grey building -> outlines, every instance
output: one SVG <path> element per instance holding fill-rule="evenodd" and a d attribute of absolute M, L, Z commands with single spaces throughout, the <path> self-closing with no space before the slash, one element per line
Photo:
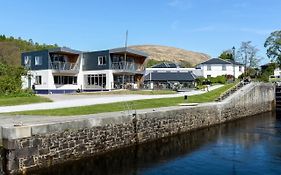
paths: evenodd
<path fill-rule="evenodd" d="M 22 53 L 21 63 L 28 71 L 28 76 L 23 77 L 23 88 L 29 88 L 34 87 L 34 90 L 38 93 L 66 93 L 78 91 L 91 91 L 110 90 L 118 88 L 138 88 L 144 73 L 144 67 L 143 65 L 148 55 L 145 53 L 127 48 L 119 48 L 100 51 L 86 52 L 79 51 L 62 47 L 64 48 L 58 48 L 46 50 L 28 52 Z"/>

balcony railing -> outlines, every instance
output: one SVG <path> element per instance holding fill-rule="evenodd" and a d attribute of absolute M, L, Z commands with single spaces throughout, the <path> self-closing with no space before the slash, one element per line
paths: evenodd
<path fill-rule="evenodd" d="M 144 71 L 144 66 L 141 64 L 133 63 L 131 62 L 122 61 L 118 62 L 113 62 L 111 68 L 114 70 L 126 71 L 133 72 L 140 72 Z"/>
<path fill-rule="evenodd" d="M 50 64 L 52 69 L 54 70 L 61 71 L 78 71 L 79 69 L 79 67 L 77 63 L 64 62 L 56 61 L 55 62 L 51 62 Z"/>

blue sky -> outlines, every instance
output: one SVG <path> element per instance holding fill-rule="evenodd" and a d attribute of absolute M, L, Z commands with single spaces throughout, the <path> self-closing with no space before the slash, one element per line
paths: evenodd
<path fill-rule="evenodd" d="M 255 46 L 260 50 L 260 56 L 266 57 L 263 45 L 265 40 L 269 35 L 273 31 L 281 29 L 281 15 L 280 10 L 281 4 L 281 0 L 166 0 L 67 0 L 5 0 L 7 1 L 0 0 L 1 5 L 0 34 L 4 34 L 10 36 L 20 37 L 27 39 L 31 38 L 36 42 L 49 44 L 56 43 L 62 46 L 67 46 L 74 49 L 85 50 L 98 50 L 124 46 L 125 34 L 125 30 L 129 31 L 128 45 L 151 44 L 164 45 L 177 47 L 185 49 L 207 53 L 213 57 L 217 57 L 221 52 L 234 46 L 238 48 L 242 41 L 252 41 Z"/>

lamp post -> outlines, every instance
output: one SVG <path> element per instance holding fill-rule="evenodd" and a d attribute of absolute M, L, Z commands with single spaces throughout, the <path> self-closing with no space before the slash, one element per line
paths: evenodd
<path fill-rule="evenodd" d="M 232 49 L 232 53 L 233 65 L 233 81 L 235 81 L 235 48 L 233 45 Z"/>

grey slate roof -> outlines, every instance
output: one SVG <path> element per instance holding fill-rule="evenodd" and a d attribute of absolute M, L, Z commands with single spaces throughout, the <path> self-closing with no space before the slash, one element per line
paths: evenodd
<path fill-rule="evenodd" d="M 164 63 L 160 63 L 153 66 L 150 68 L 176 68 L 181 67 L 177 64 L 173 63 L 163 62 Z"/>
<path fill-rule="evenodd" d="M 240 65 L 244 65 L 240 63 L 232 60 L 225 60 L 218 58 L 213 58 L 211 59 L 210 59 L 206 61 L 199 64 L 199 65 L 202 64 L 231 64 Z"/>
<path fill-rule="evenodd" d="M 233 64 L 229 62 L 228 61 L 217 58 L 213 58 L 211 59 L 210 59 L 204 62 L 200 63 L 201 64 Z"/>
<path fill-rule="evenodd" d="M 141 51 L 128 48 L 122 47 L 121 48 L 117 48 L 111 49 L 110 48 L 109 53 L 122 53 L 126 52 L 131 53 L 137 55 L 144 56 L 142 57 L 146 57 L 150 56 L 146 53 Z"/>
<path fill-rule="evenodd" d="M 184 82 L 196 81 L 194 80 L 198 77 L 191 72 L 152 72 L 145 76 L 144 81 L 186 81 Z"/>
<path fill-rule="evenodd" d="M 75 50 L 65 47 L 59 47 L 55 48 L 49 49 L 48 50 L 50 53 L 55 52 L 63 52 L 75 54 L 79 54 L 83 52 L 76 50 Z"/>

